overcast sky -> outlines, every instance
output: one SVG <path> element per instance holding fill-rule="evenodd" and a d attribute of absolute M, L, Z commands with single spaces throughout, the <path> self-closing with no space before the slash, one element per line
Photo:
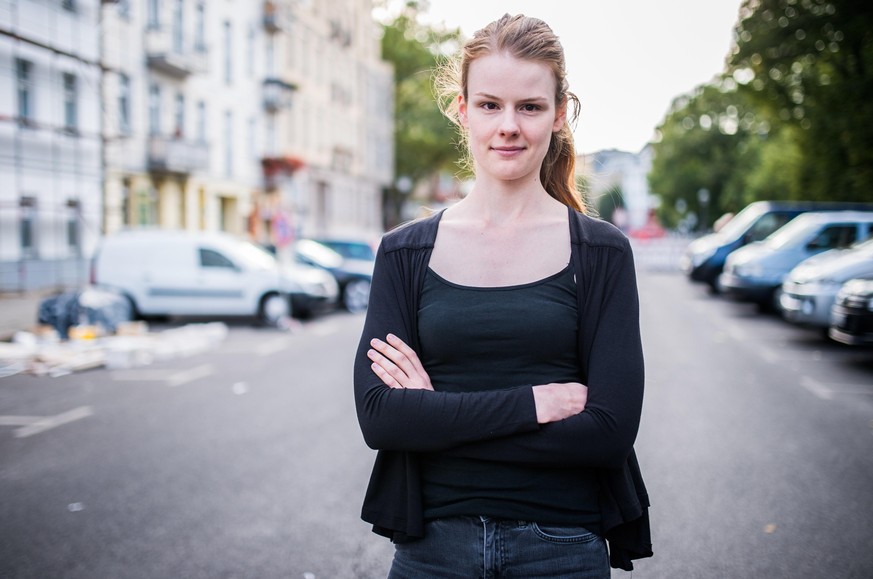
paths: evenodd
<path fill-rule="evenodd" d="M 731 47 L 733 26 L 742 0 L 431 0 L 430 17 L 432 21 L 460 27 L 467 36 L 505 13 L 535 16 L 547 22 L 560 38 L 565 49 L 571 90 L 581 99 L 582 110 L 575 134 L 577 152 L 584 153 L 613 148 L 637 153 L 651 138 L 655 128 L 662 120 L 674 98 L 711 79 L 721 71 Z"/>

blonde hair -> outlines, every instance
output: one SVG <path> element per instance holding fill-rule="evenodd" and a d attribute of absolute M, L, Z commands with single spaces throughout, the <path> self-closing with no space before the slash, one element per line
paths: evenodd
<path fill-rule="evenodd" d="M 575 151 L 571 125 L 577 119 L 580 105 L 577 97 L 568 88 L 563 47 L 550 27 L 542 20 L 522 15 L 511 16 L 507 14 L 477 32 L 464 45 L 456 56 L 443 62 L 437 71 L 435 86 L 440 109 L 459 129 L 464 160 L 469 168 L 471 160 L 467 136 L 460 122 L 457 96 L 462 95 L 467 100 L 468 76 L 471 63 L 478 58 L 494 53 L 505 52 L 516 58 L 544 63 L 552 70 L 556 81 L 555 106 L 567 105 L 567 120 L 559 131 L 553 133 L 540 172 L 540 179 L 547 192 L 554 198 L 568 206 L 584 212 L 585 208 L 575 182 Z"/>

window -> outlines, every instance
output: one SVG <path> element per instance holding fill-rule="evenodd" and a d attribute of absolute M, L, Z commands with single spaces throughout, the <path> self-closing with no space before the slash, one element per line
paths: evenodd
<path fill-rule="evenodd" d="M 127 20 L 130 16 L 130 0 L 117 0 L 117 11 L 118 15 Z"/>
<path fill-rule="evenodd" d="M 64 125 L 65 129 L 74 131 L 77 127 L 77 84 L 75 75 L 68 73 L 63 73 L 64 117 Z"/>
<path fill-rule="evenodd" d="M 36 257 L 37 253 L 36 241 L 37 219 L 37 201 L 35 197 L 25 196 L 20 198 L 19 205 L 20 210 L 19 217 L 20 246 L 22 257 Z"/>
<path fill-rule="evenodd" d="M 197 140 L 201 143 L 205 143 L 207 140 L 206 126 L 207 128 L 206 117 L 206 103 L 202 100 L 197 103 Z"/>
<path fill-rule="evenodd" d="M 232 48 L 232 30 L 230 21 L 224 21 L 224 75 L 226 84 L 231 84 L 233 75 L 232 64 L 233 55 Z"/>
<path fill-rule="evenodd" d="M 149 28 L 159 28 L 159 8 L 160 0 L 148 0 L 148 24 Z"/>
<path fill-rule="evenodd" d="M 206 52 L 205 24 L 206 19 L 205 16 L 205 2 L 198 2 L 196 7 L 195 24 L 195 50 L 199 52 Z"/>
<path fill-rule="evenodd" d="M 149 91 L 149 134 L 153 136 L 160 134 L 160 99 L 161 101 L 160 87 L 156 84 L 151 84 Z"/>
<path fill-rule="evenodd" d="M 174 136 L 181 139 L 184 135 L 185 113 L 185 101 L 183 93 L 179 92 L 176 95 L 175 104 L 174 127 Z"/>
<path fill-rule="evenodd" d="M 224 138 L 225 150 L 225 172 L 226 176 L 231 177 L 233 174 L 233 111 L 226 111 L 225 116 Z"/>
<path fill-rule="evenodd" d="M 183 0 L 175 0 L 173 7 L 173 48 L 175 52 L 180 54 L 184 52 L 184 35 L 183 33 L 184 19 Z"/>
<path fill-rule="evenodd" d="M 33 66 L 31 62 L 21 59 L 16 59 L 16 67 L 18 111 L 19 124 L 29 124 L 33 122 L 33 105 L 32 101 L 33 97 L 31 84 L 32 80 L 32 70 Z"/>
<path fill-rule="evenodd" d="M 62 0 L 61 5 L 63 9 L 69 11 L 73 12 L 76 9 L 75 0 Z"/>
<path fill-rule="evenodd" d="M 205 267 L 236 269 L 236 267 L 233 262 L 222 254 L 216 251 L 208 249 L 199 248 L 200 266 Z"/>
<path fill-rule="evenodd" d="M 67 219 L 66 230 L 67 244 L 70 250 L 76 255 L 80 254 L 81 246 L 81 208 L 80 201 L 76 199 L 69 199 L 67 202 Z"/>
<path fill-rule="evenodd" d="M 119 123 L 119 131 L 123 134 L 129 134 L 131 130 L 130 117 L 131 112 L 130 97 L 131 99 L 130 78 L 124 74 L 119 74 L 119 81 L 118 105 Z"/>
<path fill-rule="evenodd" d="M 257 158 L 256 141 L 256 135 L 257 129 L 256 120 L 254 117 L 250 117 L 248 123 L 248 145 L 249 155 L 253 158 Z"/>
<path fill-rule="evenodd" d="M 857 234 L 857 226 L 853 224 L 836 224 L 824 228 L 807 246 L 811 249 L 822 249 L 822 250 L 848 247 L 855 242 Z"/>
<path fill-rule="evenodd" d="M 131 226 L 131 182 L 130 178 L 125 178 L 122 180 L 121 199 L 121 219 L 124 226 Z"/>
<path fill-rule="evenodd" d="M 254 26 L 251 26 L 248 31 L 247 46 L 247 72 L 250 77 L 254 76 L 255 62 L 255 49 L 256 35 Z"/>

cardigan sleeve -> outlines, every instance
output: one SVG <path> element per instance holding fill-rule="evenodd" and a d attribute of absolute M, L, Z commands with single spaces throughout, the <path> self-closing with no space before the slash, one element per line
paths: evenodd
<path fill-rule="evenodd" d="M 360 342 L 357 349 L 354 367 L 354 384 L 357 415 L 365 442 L 372 449 L 414 451 L 439 451 L 470 442 L 485 440 L 538 429 L 535 406 L 531 386 L 522 386 L 504 390 L 466 393 L 437 392 L 422 390 L 389 388 L 373 373 L 367 353 L 370 340 L 375 337 L 384 339 L 390 331 L 409 344 L 416 344 L 414 295 L 417 290 L 414 260 L 419 258 L 418 268 L 427 267 L 421 251 L 403 249 L 386 252 L 383 242 L 377 253 L 368 309 Z"/>
<path fill-rule="evenodd" d="M 583 380 L 589 388 L 588 401 L 583 412 L 562 421 L 543 425 L 535 432 L 520 433 L 493 440 L 461 445 L 445 452 L 449 455 L 538 466 L 621 467 L 631 452 L 638 429 L 642 406 L 644 382 L 644 366 L 639 324 L 639 302 L 631 248 L 627 245 L 623 251 L 613 248 L 599 248 L 589 251 L 586 258 L 602 265 L 599 275 L 591 275 L 578 291 L 588 291 L 580 329 L 580 361 L 588 376 Z"/>

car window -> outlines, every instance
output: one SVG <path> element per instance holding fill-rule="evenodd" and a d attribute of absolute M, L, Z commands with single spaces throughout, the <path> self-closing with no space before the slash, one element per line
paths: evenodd
<path fill-rule="evenodd" d="M 202 267 L 235 269 L 234 263 L 229 259 L 220 253 L 211 249 L 199 248 L 200 264 Z"/>
<path fill-rule="evenodd" d="M 748 241 L 759 241 L 765 238 L 791 220 L 796 215 L 784 213 L 770 213 L 761 217 L 750 229 L 748 235 Z"/>
<path fill-rule="evenodd" d="M 831 249 L 848 247 L 853 244 L 857 236 L 857 226 L 853 224 L 834 224 L 826 227 L 811 241 L 806 246 L 811 249 Z"/>
<path fill-rule="evenodd" d="M 329 247 L 344 257 L 349 259 L 370 260 L 375 260 L 375 255 L 373 248 L 368 244 L 362 243 L 327 241 L 321 241 L 319 242 Z"/>

